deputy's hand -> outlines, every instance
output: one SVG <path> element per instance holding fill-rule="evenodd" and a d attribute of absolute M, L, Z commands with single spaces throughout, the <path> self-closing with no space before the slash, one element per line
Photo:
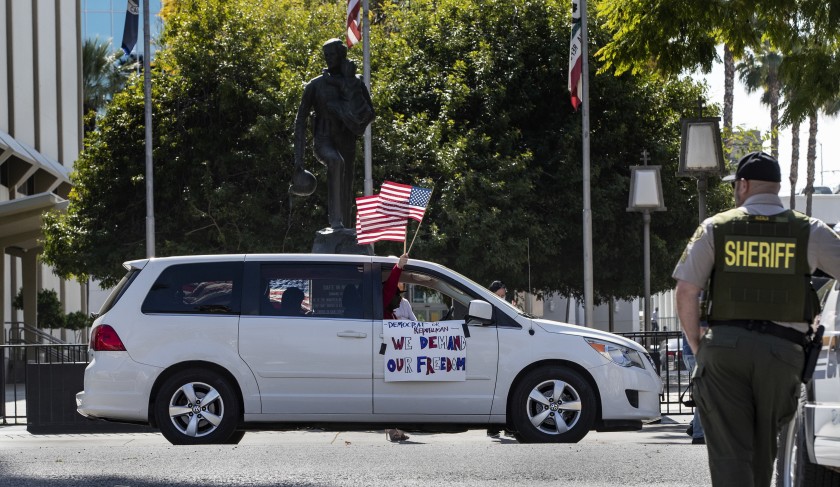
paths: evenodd
<path fill-rule="evenodd" d="M 406 264 L 408 260 L 408 253 L 404 254 L 400 257 L 398 262 L 397 265 L 398 268 L 403 269 Z"/>

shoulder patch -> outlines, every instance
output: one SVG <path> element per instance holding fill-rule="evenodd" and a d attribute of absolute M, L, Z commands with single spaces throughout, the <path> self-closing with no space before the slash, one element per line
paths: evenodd
<path fill-rule="evenodd" d="M 704 233 L 704 229 L 703 225 L 699 225 L 689 241 L 686 246 L 682 254 L 680 259 L 680 263 L 684 263 L 687 258 L 688 251 L 696 241 L 702 237 Z"/>

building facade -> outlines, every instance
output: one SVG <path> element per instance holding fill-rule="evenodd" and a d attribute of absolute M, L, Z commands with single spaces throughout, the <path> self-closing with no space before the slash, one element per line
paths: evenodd
<path fill-rule="evenodd" d="M 21 333 L 21 324 L 35 327 L 37 323 L 37 294 L 42 289 L 55 289 L 67 312 L 80 310 L 86 313 L 86 287 L 83 283 L 61 280 L 46 266 L 40 263 L 42 215 L 48 211 L 65 209 L 70 188 L 69 174 L 82 146 L 81 0 L 0 0 L 0 251 L 0 314 L 4 323 L 0 343 L 19 340 L 35 341 L 34 332 Z M 23 310 L 12 309 L 12 300 L 21 291 L 23 296 Z"/>

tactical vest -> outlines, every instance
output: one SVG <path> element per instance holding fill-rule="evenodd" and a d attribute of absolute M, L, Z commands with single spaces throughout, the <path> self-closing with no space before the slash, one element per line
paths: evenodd
<path fill-rule="evenodd" d="M 807 258 L 807 249 L 810 230 L 809 218 L 805 215 L 788 209 L 776 215 L 746 215 L 742 211 L 735 209 L 716 215 L 713 219 L 713 229 L 715 252 L 715 261 L 710 286 L 710 295 L 707 312 L 710 320 L 733 320 L 746 319 L 791 322 L 811 322 L 819 311 L 819 302 L 810 283 L 810 270 Z"/>

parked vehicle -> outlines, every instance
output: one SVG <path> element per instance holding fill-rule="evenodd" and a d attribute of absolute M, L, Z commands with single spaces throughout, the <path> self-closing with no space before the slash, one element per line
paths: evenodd
<path fill-rule="evenodd" d="M 819 322 L 825 327 L 823 346 L 812 380 L 807 386 L 803 385 L 798 412 L 793 420 L 782 431 L 779 437 L 779 449 L 777 459 L 777 486 L 792 487 L 835 486 L 840 485 L 840 424 L 837 420 L 840 410 L 840 284 L 830 279 L 823 289 L 822 311 Z"/>
<path fill-rule="evenodd" d="M 832 194 L 834 193 L 830 187 L 824 186 L 813 186 L 813 193 L 811 194 Z M 805 193 L 805 189 L 803 188 L 800 193 L 804 195 Z"/>
<path fill-rule="evenodd" d="M 173 444 L 237 443 L 247 429 L 292 429 L 309 426 L 363 429 L 394 427 L 411 430 L 456 431 L 497 425 L 514 432 L 522 442 L 577 442 L 593 429 L 640 429 L 643 421 L 658 418 L 662 384 L 650 357 L 639 344 L 611 333 L 530 317 L 472 280 L 437 264 L 411 259 L 399 279 L 414 287 L 415 312 L 419 317 L 428 305 L 448 310 L 433 323 L 404 325 L 421 336 L 412 346 L 386 336 L 398 324 L 383 320 L 382 285 L 397 259 L 383 257 L 301 254 L 161 257 L 127 262 L 127 273 L 105 303 L 91 330 L 91 361 L 86 370 L 83 391 L 76 394 L 77 410 L 86 417 L 153 425 Z M 464 351 L 464 356 L 452 361 L 418 355 L 416 349 L 432 349 L 432 343 Z M 404 362 L 386 358 L 397 350 L 408 355 Z"/>
<path fill-rule="evenodd" d="M 665 367 L 665 370 L 669 372 L 681 370 L 685 370 L 685 365 L 682 359 L 682 338 L 673 338 L 664 340 L 659 344 L 660 362 Z"/>

